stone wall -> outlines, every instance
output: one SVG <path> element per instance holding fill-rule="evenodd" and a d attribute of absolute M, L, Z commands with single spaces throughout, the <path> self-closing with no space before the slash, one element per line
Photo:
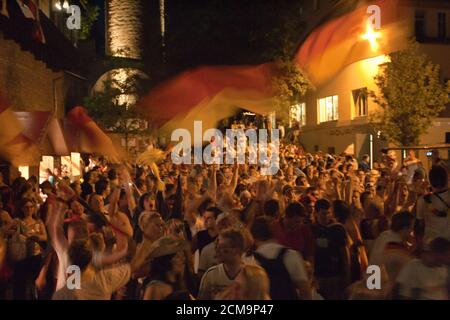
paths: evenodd
<path fill-rule="evenodd" d="M 107 41 L 108 43 L 107 48 L 109 54 L 116 55 L 118 51 L 124 50 L 127 54 L 121 54 L 117 55 L 120 56 L 137 59 L 142 58 L 142 39 L 143 25 L 142 20 L 143 8 L 141 0 L 109 0 L 107 4 L 107 24 L 108 32 Z"/>

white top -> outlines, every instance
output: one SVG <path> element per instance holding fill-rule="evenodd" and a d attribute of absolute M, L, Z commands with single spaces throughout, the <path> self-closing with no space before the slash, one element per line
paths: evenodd
<path fill-rule="evenodd" d="M 218 300 L 218 295 L 224 290 L 233 284 L 234 280 L 229 277 L 224 268 L 224 264 L 219 264 L 208 269 L 202 278 L 200 285 L 199 294 L 198 296 L 199 300 Z"/>
<path fill-rule="evenodd" d="M 419 297 L 420 300 L 448 300 L 449 297 L 447 289 L 448 271 L 446 267 L 426 267 L 420 259 L 414 259 L 407 263 L 397 278 L 397 282 L 400 284 L 400 295 L 411 299 L 413 294 L 412 289 L 420 289 L 421 293 Z"/>
<path fill-rule="evenodd" d="M 308 282 L 308 277 L 303 258 L 299 252 L 291 249 L 288 249 L 284 256 L 284 263 L 286 268 L 289 273 L 291 280 L 297 285 L 302 282 Z M 275 259 L 282 248 L 284 248 L 283 246 L 274 242 L 261 245 L 255 252 L 268 259 Z"/>
<path fill-rule="evenodd" d="M 71 290 L 66 287 L 54 293 L 53 300 L 110 300 L 113 293 L 117 291 L 128 283 L 131 275 L 130 264 L 123 264 L 99 271 L 97 271 L 92 279 L 85 280 L 81 279 L 80 289 L 75 289 Z"/>
<path fill-rule="evenodd" d="M 417 219 L 424 220 L 425 225 L 424 238 L 425 244 L 437 237 L 443 237 L 450 240 L 450 217 L 449 215 L 450 211 L 446 205 L 446 204 L 435 195 L 431 195 L 431 204 L 427 204 L 425 201 L 424 196 L 420 197 L 417 202 Z M 438 194 L 450 207 L 450 190 Z M 439 211 L 443 211 L 448 213 L 447 217 L 437 217 L 433 212 L 433 208 Z"/>
<path fill-rule="evenodd" d="M 402 238 L 396 233 L 391 230 L 387 230 L 387 231 L 382 232 L 375 241 L 373 245 L 369 260 L 369 265 L 380 265 L 382 262 L 385 249 L 387 244 L 391 242 L 400 243 L 402 243 Z"/>
<path fill-rule="evenodd" d="M 200 255 L 199 262 L 198 270 L 203 272 L 207 270 L 211 267 L 218 264 L 216 257 L 215 243 L 213 242 L 204 247 Z"/>

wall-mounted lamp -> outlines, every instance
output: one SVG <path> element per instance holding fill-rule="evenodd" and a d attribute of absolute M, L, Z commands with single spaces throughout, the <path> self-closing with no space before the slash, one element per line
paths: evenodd
<path fill-rule="evenodd" d="M 59 11 L 63 10 L 62 9 L 61 1 L 57 0 L 55 3 L 55 8 Z"/>

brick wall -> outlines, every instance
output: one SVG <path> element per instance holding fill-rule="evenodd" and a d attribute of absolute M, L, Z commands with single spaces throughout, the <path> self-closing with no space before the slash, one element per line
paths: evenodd
<path fill-rule="evenodd" d="M 12 105 L 14 110 L 21 111 L 45 111 L 50 112 L 54 110 L 54 97 L 53 80 L 62 76 L 63 72 L 54 72 L 46 67 L 43 62 L 35 59 L 33 55 L 29 52 L 22 50 L 18 44 L 14 41 L 4 39 L 3 35 L 0 31 L 0 90 L 2 93 Z M 72 80 L 65 75 L 62 79 L 55 81 L 56 93 L 56 98 L 58 109 L 57 115 L 60 119 L 64 114 L 64 101 L 67 90 Z"/>

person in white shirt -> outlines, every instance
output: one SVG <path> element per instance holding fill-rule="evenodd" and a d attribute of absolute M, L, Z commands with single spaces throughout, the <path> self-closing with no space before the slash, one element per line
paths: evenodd
<path fill-rule="evenodd" d="M 420 197 L 417 202 L 416 216 L 417 220 L 419 234 L 423 233 L 423 243 L 427 243 L 437 237 L 443 237 L 450 241 L 450 191 L 448 188 L 448 173 L 445 167 L 437 165 L 434 165 L 429 172 L 429 178 L 433 193 Z"/>
<path fill-rule="evenodd" d="M 80 277 L 79 287 L 72 287 L 68 280 L 67 285 L 54 293 L 52 300 L 111 300 L 112 294 L 127 284 L 130 279 L 131 273 L 131 269 L 129 263 L 117 265 L 112 267 L 96 271 L 92 264 L 92 249 L 88 241 L 84 240 L 75 240 L 69 247 L 68 252 L 69 260 L 71 264 L 79 267 L 81 272 Z"/>
<path fill-rule="evenodd" d="M 450 294 L 448 265 L 450 253 L 450 241 L 443 238 L 436 238 L 425 248 L 427 248 L 418 259 L 414 259 L 407 263 L 400 273 L 396 280 L 397 284 L 395 290 L 395 298 L 418 300 L 449 300 Z"/>
<path fill-rule="evenodd" d="M 412 214 L 406 211 L 395 214 L 392 218 L 390 230 L 384 231 L 375 241 L 369 260 L 369 265 L 377 265 L 385 272 L 386 280 L 390 282 L 385 284 L 391 286 L 397 277 L 398 274 L 405 264 L 413 258 L 407 248 L 406 243 L 412 231 L 414 218 Z"/>
<path fill-rule="evenodd" d="M 200 288 L 198 298 L 201 300 L 213 300 L 218 299 L 224 290 L 234 283 L 234 281 L 241 271 L 244 264 L 242 260 L 242 256 L 245 250 L 245 240 L 241 230 L 230 229 L 219 235 L 216 247 L 217 260 L 221 263 L 211 268 L 209 268 L 203 276 L 200 284 Z"/>

